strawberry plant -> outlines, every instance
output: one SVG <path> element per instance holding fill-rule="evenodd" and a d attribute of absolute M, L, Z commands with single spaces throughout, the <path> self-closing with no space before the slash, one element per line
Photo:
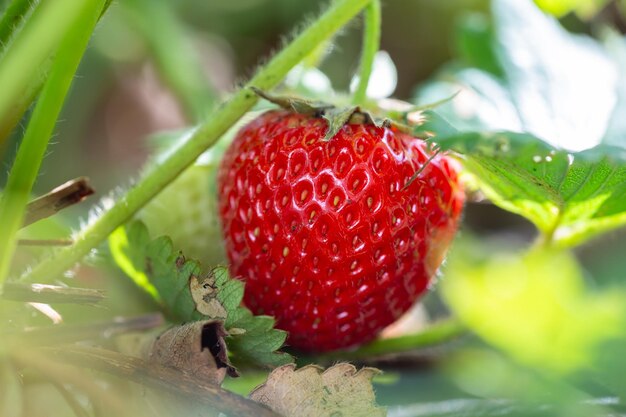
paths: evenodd
<path fill-rule="evenodd" d="M 9 169 L 0 194 L 0 416 L 76 415 L 394 416 L 604 416 L 624 414 L 625 290 L 623 228 L 626 222 L 625 83 L 626 41 L 620 32 L 623 2 L 501 0 L 404 5 L 378 0 L 335 0 L 304 26 L 236 90 L 224 81 L 229 63 L 245 62 L 265 30 L 260 26 L 263 14 L 290 25 L 310 4 L 285 0 L 233 3 L 123 1 L 0 1 L 0 151 Z M 425 40 L 407 33 L 400 39 L 385 39 L 385 29 L 397 34 L 404 18 L 420 8 L 456 16 L 453 57 L 417 85 L 410 103 L 389 96 L 410 97 L 406 84 L 410 58 L 379 47 L 423 48 L 441 41 L 445 30 Z M 151 120 L 151 139 L 135 149 L 105 133 L 121 132 L 125 119 L 132 130 Z M 363 40 L 354 43 L 349 22 L 361 15 Z M 133 156 L 145 162 L 138 175 L 123 171 Z M 71 140 L 81 125 L 88 126 L 87 140 Z M 358 69 L 350 82 L 350 60 L 359 56 Z M 98 175 L 66 181 L 66 173 Z M 98 203 L 76 205 L 96 193 Z M 437 58 L 419 55 L 434 68 Z M 206 37 L 205 17 L 214 34 Z M 434 13 L 422 22 L 441 19 Z"/>

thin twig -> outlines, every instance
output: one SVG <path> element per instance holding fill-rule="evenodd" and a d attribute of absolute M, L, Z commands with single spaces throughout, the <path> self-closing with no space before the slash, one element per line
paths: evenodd
<path fill-rule="evenodd" d="M 418 177 L 424 170 L 440 152 L 440 149 L 437 149 L 425 162 L 412 176 L 403 187 L 403 190 L 407 189 Z"/>
<path fill-rule="evenodd" d="M 18 239 L 17 244 L 20 246 L 69 246 L 73 244 L 73 241 L 70 239 Z"/>
<path fill-rule="evenodd" d="M 7 351 L 24 346 L 49 346 L 76 342 L 104 337 L 110 337 L 113 335 L 126 332 L 151 329 L 159 326 L 163 324 L 163 317 L 159 314 L 152 314 L 131 318 L 122 318 L 115 321 L 109 322 L 91 324 L 69 325 L 59 325 L 37 328 L 25 331 L 13 332 L 0 334 L 0 340 L 2 340 L 2 345 L 0 345 L 0 351 L 7 350 Z"/>
<path fill-rule="evenodd" d="M 72 205 L 79 203 L 95 192 L 89 183 L 89 179 L 85 177 L 81 177 L 69 181 L 57 187 L 48 193 L 30 202 L 27 206 L 23 227 L 45 218 L 52 216 L 61 210 Z"/>
<path fill-rule="evenodd" d="M 68 304 L 95 304 L 105 299 L 105 293 L 101 290 L 95 289 L 77 288 L 43 284 L 28 284 L 12 282 L 6 282 L 2 289 L 2 298 L 13 301 L 32 302 L 51 304 L 55 303 Z"/>
<path fill-rule="evenodd" d="M 220 387 L 187 375 L 173 368 L 166 367 L 153 363 L 149 363 L 141 359 L 123 355 L 117 352 L 94 348 L 86 348 L 75 346 L 68 346 L 61 349 L 45 349 L 51 357 L 68 364 L 84 367 L 109 374 L 144 385 L 149 388 L 156 389 L 186 397 L 199 403 L 209 406 L 218 411 L 231 416 L 280 417 L 277 413 L 262 405 L 246 398 L 237 395 Z"/>

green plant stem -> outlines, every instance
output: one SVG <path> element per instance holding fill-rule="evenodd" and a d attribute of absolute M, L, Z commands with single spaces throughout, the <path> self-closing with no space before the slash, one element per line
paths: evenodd
<path fill-rule="evenodd" d="M 84 9 L 93 7 L 92 1 L 60 0 L 42 2 L 35 10 L 11 43 L 0 61 L 0 84 L 2 91 L 0 98 L 0 133 L 11 129 L 10 125 L 22 115 L 17 112 L 23 107 L 15 103 L 21 103 L 24 96 L 33 96 L 41 82 L 43 72 L 47 66 L 45 63 L 57 49 L 60 43 L 77 24 L 83 15 Z M 0 145 L 4 140 L 6 135 L 0 135 Z"/>
<path fill-rule="evenodd" d="M 466 332 L 466 327 L 455 318 L 450 318 L 432 324 L 425 329 L 419 332 L 402 336 L 384 339 L 378 339 L 353 351 L 338 352 L 328 355 L 323 355 L 325 359 L 357 360 L 378 356 L 402 353 L 422 348 L 435 346 L 451 340 Z"/>
<path fill-rule="evenodd" d="M 49 71 L 53 61 L 50 54 L 56 49 L 54 46 L 49 54 L 42 53 L 42 57 L 43 61 L 39 64 L 37 69 L 33 72 L 34 76 L 30 78 L 28 83 L 21 89 L 21 93 L 10 104 L 8 112 L 0 117 L 0 156 L 4 149 L 3 144 L 26 110 L 38 95 Z M 31 48 L 37 53 L 41 53 L 37 49 L 40 45 L 40 41 L 34 35 L 29 37 L 37 42 L 36 47 Z M 52 30 L 58 32 L 59 38 L 63 38 L 61 32 L 66 29 L 60 30 L 55 26 L 55 22 L 52 21 Z M 112 0 L 107 0 L 101 14 L 104 15 Z M 26 65 L 28 61 L 16 60 L 17 64 Z M 4 66 L 4 55 L 0 59 L 1 64 L 0 67 Z M 60 24 L 69 25 L 68 21 L 57 22 Z M 17 37 L 12 33 L 11 38 L 11 42 Z M 30 18 L 31 14 L 23 16 L 24 19 Z M 40 0 L 31 0 L 31 4 L 37 1 L 38 5 Z M 0 102 L 5 97 L 0 96 Z M 40 34 L 44 30 L 40 27 Z M 30 67 L 26 71 L 33 71 Z M 4 45 L 5 49 L 9 46 Z M 74 3 L 78 5 L 79 1 Z M 63 16 L 65 18 L 70 16 Z"/>
<path fill-rule="evenodd" d="M 189 120 L 193 121 L 202 120 L 208 113 L 215 100 L 216 94 L 212 89 L 203 72 L 197 52 L 194 48 L 194 44 L 173 10 L 173 3 L 168 1 L 138 0 L 129 0 L 121 3 L 130 19 L 145 40 L 149 47 L 160 75 L 164 81 L 178 98 Z"/>
<path fill-rule="evenodd" d="M 30 13 L 34 7 L 39 3 L 39 0 L 13 0 L 7 7 L 0 20 L 0 49 L 4 49 L 13 35 Z"/>
<path fill-rule="evenodd" d="M 0 218 L 3 237 L 0 241 L 0 283 L 3 283 L 8 273 L 16 243 L 15 237 L 22 224 L 28 200 L 51 135 L 62 107 L 70 85 L 93 30 L 102 10 L 103 0 L 83 2 L 76 19 L 62 42 L 48 79 L 34 110 L 10 172 L 4 192 L 0 200 Z"/>
<path fill-rule="evenodd" d="M 363 46 L 360 65 L 358 84 L 353 96 L 353 104 L 358 105 L 364 104 L 367 99 L 367 89 L 372 71 L 375 56 L 379 49 L 380 44 L 381 22 L 381 7 L 380 0 L 372 0 L 366 9 L 365 16 L 365 25 L 363 35 Z"/>
<path fill-rule="evenodd" d="M 278 84 L 292 67 L 314 50 L 317 45 L 329 38 L 367 5 L 370 0 L 340 0 L 332 3 L 331 7 L 263 67 L 257 73 L 244 88 L 239 91 L 212 114 L 210 118 L 195 131 L 186 142 L 173 152 L 158 166 L 148 171 L 140 182 L 117 201 L 115 205 L 98 219 L 75 236 L 75 242 L 72 246 L 62 249 L 55 256 L 45 260 L 22 277 L 29 281 L 44 282 L 60 274 L 82 259 L 89 251 L 104 240 L 116 228 L 128 220 L 151 199 L 167 186 L 187 167 L 192 163 L 256 103 L 258 96 L 249 88 L 254 86 L 264 90 L 269 90 Z"/>

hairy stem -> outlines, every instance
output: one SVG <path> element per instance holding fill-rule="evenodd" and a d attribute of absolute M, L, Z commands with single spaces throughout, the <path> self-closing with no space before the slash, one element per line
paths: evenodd
<path fill-rule="evenodd" d="M 49 2 L 42 2 L 32 13 L 19 32 L 13 39 L 2 57 L 2 64 L 0 68 L 0 83 L 2 90 L 0 97 L 0 131 L 5 132 L 9 127 L 20 115 L 16 113 L 16 106 L 21 107 L 24 95 L 33 97 L 33 92 L 38 88 L 34 85 L 40 85 L 42 74 L 50 58 L 60 44 L 85 16 L 84 10 L 93 8 L 96 3 L 98 8 L 102 11 L 102 2 L 66 0 L 56 0 Z M 0 136 L 0 144 L 4 140 L 4 136 Z"/>
<path fill-rule="evenodd" d="M 0 285 L 7 276 L 16 244 L 15 236 L 22 224 L 27 204 L 50 138 L 71 83 L 103 7 L 103 0 L 80 3 L 84 6 L 78 10 L 77 17 L 61 43 L 50 74 L 32 115 L 10 172 L 4 192 L 0 201 L 0 217 L 3 237 L 0 241 Z"/>
<path fill-rule="evenodd" d="M 119 199 L 114 206 L 93 223 L 78 234 L 73 245 L 58 252 L 55 256 L 44 261 L 22 277 L 30 281 L 45 281 L 60 274 L 82 259 L 91 249 L 103 241 L 116 228 L 128 220 L 149 201 L 168 185 L 187 167 L 192 163 L 256 103 L 258 96 L 251 90 L 252 86 L 267 90 L 277 85 L 292 67 L 313 51 L 317 45 L 328 39 L 368 4 L 369 0 L 340 0 L 333 2 L 331 7 L 263 67 L 256 74 L 244 88 L 239 91 L 212 114 L 210 118 L 195 131 L 186 142 L 173 152 L 158 166 L 147 172 L 140 182 Z"/>
<path fill-rule="evenodd" d="M 0 20 L 0 50 L 4 50 L 4 49 L 16 31 L 20 28 L 22 24 L 27 18 L 33 9 L 39 2 L 38 0 L 13 0 L 7 7 Z"/>
<path fill-rule="evenodd" d="M 363 46 L 360 65 L 358 84 L 353 97 L 353 104 L 358 105 L 362 105 L 367 99 L 367 89 L 372 71 L 375 55 L 379 49 L 381 28 L 381 7 L 380 0 L 372 0 L 366 9 L 365 16 L 365 25 L 363 35 Z"/>
<path fill-rule="evenodd" d="M 76 8 L 83 3 L 70 0 L 71 8 L 64 7 L 65 1 L 43 2 L 52 4 L 41 4 L 40 0 L 30 0 L 33 8 L 22 11 L 26 14 L 21 15 L 22 23 L 19 27 L 19 33 L 16 26 L 12 27 L 9 36 L 9 42 L 1 46 L 0 59 L 4 62 L 0 68 L 0 85 L 3 85 L 3 93 L 0 97 L 0 156 L 4 149 L 3 145 L 9 135 L 39 93 L 52 65 L 52 56 L 61 40 L 75 21 Z M 100 16 L 104 15 L 112 0 L 106 0 Z M 14 0 L 14 3 L 21 3 L 14 12 L 25 6 L 24 0 Z"/>

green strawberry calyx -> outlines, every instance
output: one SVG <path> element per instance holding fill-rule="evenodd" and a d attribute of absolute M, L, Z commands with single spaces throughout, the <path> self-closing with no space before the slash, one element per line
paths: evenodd
<path fill-rule="evenodd" d="M 439 128 L 443 124 L 446 129 L 454 129 L 440 116 L 433 112 L 432 109 L 454 98 L 456 94 L 444 100 L 423 106 L 417 106 L 395 99 L 384 99 L 372 104 L 368 105 L 369 109 L 365 110 L 360 106 L 341 106 L 317 100 L 313 101 L 298 97 L 282 95 L 273 95 L 255 87 L 250 87 L 252 91 L 260 97 L 287 110 L 317 118 L 325 118 L 328 122 L 328 129 L 324 138 L 325 142 L 331 140 L 345 124 L 365 124 L 388 128 L 390 127 L 414 137 L 427 139 L 434 136 L 431 126 L 435 125 Z"/>

